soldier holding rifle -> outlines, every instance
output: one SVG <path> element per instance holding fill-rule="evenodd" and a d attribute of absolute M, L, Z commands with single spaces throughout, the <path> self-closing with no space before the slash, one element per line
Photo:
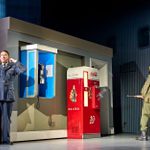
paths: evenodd
<path fill-rule="evenodd" d="M 141 135 L 135 139 L 142 141 L 147 141 L 148 139 L 147 131 L 148 127 L 148 122 L 150 118 L 150 65 L 149 67 L 149 73 L 148 77 L 143 86 L 141 91 L 141 95 L 133 95 L 135 96 L 126 95 L 129 97 L 133 97 L 141 99 L 143 99 L 142 115 L 141 116 L 140 125 Z"/>

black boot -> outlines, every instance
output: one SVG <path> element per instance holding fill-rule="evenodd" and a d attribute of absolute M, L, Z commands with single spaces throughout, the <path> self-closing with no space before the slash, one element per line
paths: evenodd
<path fill-rule="evenodd" d="M 146 131 L 142 131 L 140 136 L 136 138 L 136 140 L 143 141 L 147 141 L 148 139 L 147 132 Z"/>

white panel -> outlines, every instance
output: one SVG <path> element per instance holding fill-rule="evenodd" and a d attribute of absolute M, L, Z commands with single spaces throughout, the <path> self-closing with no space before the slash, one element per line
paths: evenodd
<path fill-rule="evenodd" d="M 62 138 L 66 138 L 67 136 L 67 130 L 47 130 L 43 131 L 35 131 L 19 132 L 15 133 L 17 132 L 11 132 L 11 138 L 12 136 L 11 141 L 17 142 L 15 141 L 22 141 L 37 140 L 47 139 Z M 17 137 L 16 135 L 17 133 Z"/>
<path fill-rule="evenodd" d="M 106 64 L 101 68 L 99 69 L 100 83 L 100 87 L 108 87 L 108 65 Z"/>
<path fill-rule="evenodd" d="M 88 87 L 88 72 L 83 72 L 84 83 L 84 87 Z"/>
<path fill-rule="evenodd" d="M 23 46 L 22 45 L 21 50 L 36 50 L 34 49 L 38 50 L 42 50 L 50 52 L 57 53 L 57 49 L 55 48 L 43 45 L 35 44 L 31 44 L 33 45 L 29 45 Z"/>
<path fill-rule="evenodd" d="M 88 91 L 84 91 L 84 107 L 88 107 Z"/>
<path fill-rule="evenodd" d="M 83 66 L 79 67 L 69 68 L 67 72 L 67 79 L 76 79 L 83 78 L 83 72 L 88 72 L 88 79 L 93 80 L 99 80 L 98 71 L 96 68 L 93 68 L 85 66 Z"/>

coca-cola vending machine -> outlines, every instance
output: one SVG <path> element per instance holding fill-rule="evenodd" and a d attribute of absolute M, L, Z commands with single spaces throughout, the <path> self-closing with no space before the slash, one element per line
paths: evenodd
<path fill-rule="evenodd" d="M 99 137 L 101 136 L 100 123 L 100 96 L 99 79 L 98 70 L 94 68 L 83 66 L 84 67 L 79 67 L 69 68 L 67 71 L 67 137 L 70 138 L 84 138 Z"/>

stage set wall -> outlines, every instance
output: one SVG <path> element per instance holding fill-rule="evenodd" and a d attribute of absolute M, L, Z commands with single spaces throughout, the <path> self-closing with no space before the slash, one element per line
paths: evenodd
<path fill-rule="evenodd" d="M 98 44 L 75 37 L 59 32 L 26 22 L 11 17 L 7 17 L 0 20 L 0 49 L 8 49 L 12 58 L 19 60 L 20 49 L 22 45 L 23 46 L 30 44 L 36 44 L 45 45 L 51 47 L 57 48 L 58 52 L 56 55 L 56 96 L 51 99 L 39 99 L 40 108 L 36 108 L 37 102 L 37 98 L 23 99 L 19 97 L 19 86 L 22 86 L 17 77 L 15 83 L 15 92 L 16 100 L 13 106 L 13 112 L 11 118 L 12 121 L 11 126 L 11 141 L 23 141 L 44 139 L 59 138 L 67 138 L 67 112 L 66 107 L 67 103 L 66 92 L 66 75 L 68 67 L 87 66 L 91 67 L 91 59 L 99 60 L 107 63 L 108 67 L 108 88 L 110 89 L 111 97 L 111 106 L 113 110 L 113 103 L 112 97 L 113 93 L 112 86 L 112 49 Z"/>

